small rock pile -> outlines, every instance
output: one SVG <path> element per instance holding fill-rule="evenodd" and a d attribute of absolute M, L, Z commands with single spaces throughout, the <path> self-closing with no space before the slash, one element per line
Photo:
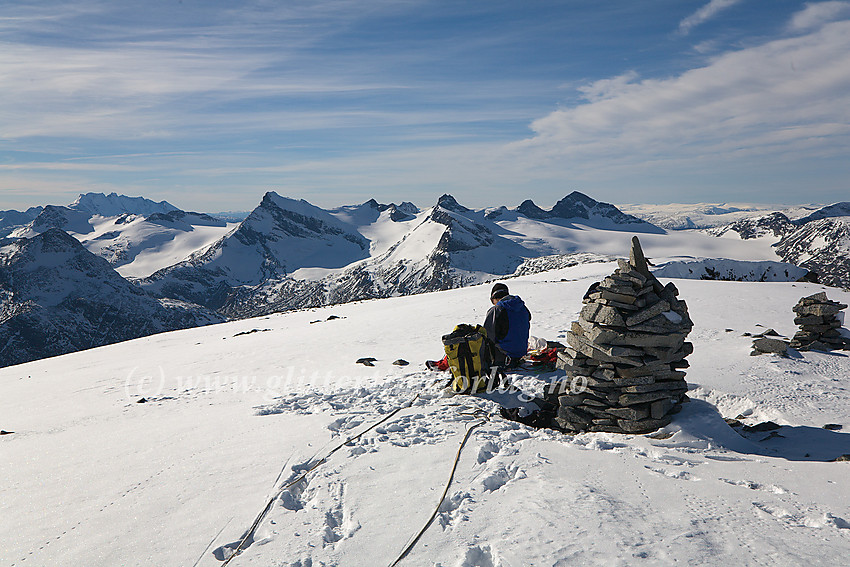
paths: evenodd
<path fill-rule="evenodd" d="M 836 314 L 849 306 L 828 299 L 824 291 L 810 296 L 802 298 L 792 310 L 798 315 L 793 322 L 801 327 L 791 340 L 790 346 L 799 350 L 816 350 L 825 351 L 837 349 L 850 350 L 850 339 L 842 336 L 839 330 L 842 325 Z"/>
<path fill-rule="evenodd" d="M 557 391 L 547 392 L 547 400 L 557 406 L 556 425 L 567 431 L 599 431 L 623 433 L 648 433 L 668 424 L 671 414 L 681 409 L 681 403 L 687 400 L 684 368 L 689 366 L 685 357 L 693 352 L 693 344 L 684 341 L 692 327 L 685 302 L 676 298 L 678 291 L 672 283 L 662 286 L 649 270 L 638 240 L 634 236 L 629 261 L 620 260 L 618 269 L 589 290 L 579 317 L 565 338 L 569 346 L 558 352 L 557 367 L 566 371 L 568 376 Z"/>

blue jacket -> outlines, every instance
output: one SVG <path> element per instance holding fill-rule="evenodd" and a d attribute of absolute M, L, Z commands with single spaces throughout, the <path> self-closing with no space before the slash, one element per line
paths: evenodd
<path fill-rule="evenodd" d="M 484 325 L 489 337 L 501 351 L 513 359 L 522 358 L 527 352 L 531 314 L 520 297 L 509 295 L 502 299 L 488 311 Z"/>

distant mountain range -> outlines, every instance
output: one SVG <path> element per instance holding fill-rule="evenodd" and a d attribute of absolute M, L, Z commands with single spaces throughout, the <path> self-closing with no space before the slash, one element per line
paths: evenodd
<path fill-rule="evenodd" d="M 738 221 L 726 226 L 707 231 L 717 236 L 734 235 L 743 240 L 762 238 L 770 239 L 777 255 L 785 262 L 804 268 L 816 274 L 819 282 L 828 285 L 846 288 L 850 287 L 850 202 L 841 202 L 821 208 L 804 217 L 794 220 L 779 212 Z"/>
<path fill-rule="evenodd" d="M 61 229 L 78 240 L 93 253 L 105 259 L 125 277 L 144 277 L 163 267 L 179 262 L 196 250 L 213 242 L 236 225 L 203 213 L 185 212 L 164 201 L 156 202 L 140 197 L 129 197 L 113 194 L 87 193 L 80 196 L 69 206 L 48 206 L 29 209 L 26 213 L 4 212 L 5 235 L 12 238 L 31 237 L 53 228 Z"/>
<path fill-rule="evenodd" d="M 159 332 L 191 327 L 223 321 L 222 316 L 197 306 L 169 299 L 156 298 L 118 275 L 108 262 L 90 252 L 75 239 L 59 228 L 51 228 L 30 238 L 7 239 L 0 243 L 0 367 L 131 339 Z"/>
<path fill-rule="evenodd" d="M 449 195 L 443 195 L 433 207 L 423 212 L 410 203 L 382 205 L 373 200 L 357 205 L 326 211 L 302 201 L 285 198 L 271 191 L 236 230 L 184 261 L 164 269 L 139 282 L 141 286 L 155 294 L 194 302 L 236 317 L 364 299 L 447 289 L 512 274 L 528 259 L 572 250 L 552 247 L 552 242 L 521 237 L 520 222 L 544 225 L 555 232 L 578 223 L 593 227 L 660 234 L 663 230 L 575 191 L 546 212 L 527 200 L 514 211 L 504 207 L 477 212 L 462 205 Z"/>
<path fill-rule="evenodd" d="M 372 199 L 360 204 L 327 209 L 271 192 L 240 222 L 230 222 L 207 214 L 183 211 L 167 202 L 110 194 L 86 193 L 69 205 L 0 212 L 0 272 L 0 366 L 166 330 L 286 310 L 447 289 L 623 255 L 633 234 L 640 234 L 646 249 L 662 257 L 690 257 L 679 267 L 667 265 L 670 274 L 726 274 L 763 279 L 799 276 L 800 271 L 776 261 L 781 260 L 816 272 L 824 284 L 850 286 L 850 203 L 796 210 L 794 219 L 779 211 L 758 210 L 731 223 L 706 230 L 671 231 L 574 191 L 546 210 L 527 199 L 514 209 L 503 206 L 472 210 L 446 194 L 425 210 L 409 202 L 382 204 Z M 771 261 L 761 243 L 769 240 L 778 255 Z M 728 258 L 721 263 L 703 262 L 698 258 Z M 717 207 L 714 214 L 728 214 L 727 208 Z"/>

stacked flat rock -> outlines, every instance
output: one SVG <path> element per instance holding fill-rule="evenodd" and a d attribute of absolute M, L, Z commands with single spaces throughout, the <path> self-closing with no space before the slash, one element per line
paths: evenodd
<path fill-rule="evenodd" d="M 684 368 L 689 367 L 685 357 L 693 352 L 693 345 L 685 340 L 692 327 L 685 302 L 677 299 L 678 291 L 672 283 L 663 286 L 649 271 L 638 240 L 634 237 L 629 261 L 619 260 L 618 269 L 593 287 L 586 297 L 578 321 L 574 322 L 566 337 L 567 347 L 558 353 L 557 367 L 566 371 L 567 379 L 547 394 L 548 401 L 557 405 L 556 425 L 567 431 L 599 431 L 623 433 L 648 433 L 668 424 L 671 415 L 681 409 L 681 403 L 687 400 Z"/>
<path fill-rule="evenodd" d="M 793 309 L 797 316 L 794 321 L 800 328 L 791 341 L 790 346 L 799 350 L 819 350 L 824 351 L 838 349 L 850 350 L 850 339 L 841 335 L 840 329 L 842 325 L 837 315 L 848 305 L 827 299 L 825 291 L 810 296 L 802 298 Z"/>

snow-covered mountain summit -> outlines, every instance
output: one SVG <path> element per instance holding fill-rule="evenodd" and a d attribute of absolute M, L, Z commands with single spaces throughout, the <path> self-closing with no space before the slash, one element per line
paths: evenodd
<path fill-rule="evenodd" d="M 624 213 L 614 205 L 598 201 L 578 191 L 573 191 L 555 204 L 548 212 L 537 205 L 530 199 L 523 201 L 513 212 L 522 215 L 526 218 L 543 221 L 567 221 L 603 229 L 621 229 L 636 232 L 661 234 L 663 230 L 640 218 Z M 507 209 L 503 207 L 488 213 L 488 217 L 494 220 L 498 220 L 506 217 Z"/>
<path fill-rule="evenodd" d="M 68 208 L 88 213 L 92 215 L 98 215 L 106 217 L 118 216 L 124 214 L 130 214 L 147 216 L 156 213 L 166 213 L 180 209 L 165 201 L 158 202 L 142 197 L 130 197 L 113 192 L 107 195 L 101 193 L 89 192 L 78 196 L 76 200 L 70 204 Z"/>
<path fill-rule="evenodd" d="M 8 237 L 29 238 L 52 228 L 61 229 L 77 239 L 92 252 L 110 262 L 124 277 L 144 277 L 163 267 L 171 265 L 185 258 L 198 249 L 209 244 L 234 225 L 202 213 L 184 212 L 164 202 L 158 203 L 142 198 L 88 193 L 82 196 L 70 207 L 46 205 L 31 222 L 13 230 Z"/>
<path fill-rule="evenodd" d="M 171 300 L 156 299 L 123 278 L 103 259 L 91 253 L 75 239 L 58 228 L 51 228 L 30 238 L 7 239 L 0 242 L 0 363 L 0 367 L 122 341 L 164 331 L 192 327 L 222 321 L 221 317 L 206 310 Z"/>
<path fill-rule="evenodd" d="M 800 266 L 816 274 L 820 282 L 836 286 L 850 287 L 850 202 L 840 202 L 818 209 L 806 216 L 792 220 L 782 213 L 776 212 L 763 216 L 740 220 L 726 226 L 710 229 L 706 232 L 719 236 L 736 236 L 744 240 L 761 238 L 771 241 L 776 254 L 785 262 Z"/>
<path fill-rule="evenodd" d="M 267 192 L 260 203 L 238 227 L 203 250 L 197 252 L 184 261 L 158 271 L 142 282 L 143 287 L 163 296 L 180 298 L 217 309 L 221 307 L 232 289 L 241 286 L 256 286 L 270 280 L 284 277 L 301 268 L 341 268 L 369 256 L 369 242 L 355 228 L 326 211 L 304 201 L 282 197 L 275 192 Z"/>

